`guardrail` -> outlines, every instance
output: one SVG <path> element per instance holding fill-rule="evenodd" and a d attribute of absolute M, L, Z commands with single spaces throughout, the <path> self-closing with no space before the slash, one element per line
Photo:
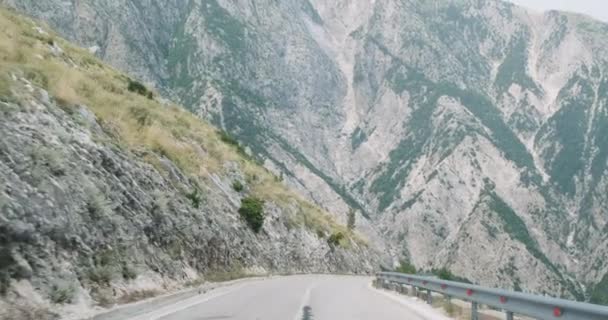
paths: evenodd
<path fill-rule="evenodd" d="M 455 298 L 472 302 L 471 320 L 478 320 L 478 305 L 482 304 L 505 311 L 507 320 L 512 320 L 514 314 L 532 317 L 537 319 L 546 320 L 608 320 L 608 307 L 597 305 L 529 294 L 485 287 L 458 282 L 450 281 L 429 277 L 388 272 L 381 272 L 376 275 L 381 284 L 392 284 L 407 285 L 428 291 L 427 302 L 431 303 L 431 292 L 437 292 L 451 298 Z"/>

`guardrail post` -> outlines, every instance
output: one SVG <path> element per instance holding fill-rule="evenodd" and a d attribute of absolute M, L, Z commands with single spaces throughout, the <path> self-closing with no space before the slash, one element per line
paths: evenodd
<path fill-rule="evenodd" d="M 428 290 L 427 288 L 427 302 L 430 306 L 432 303 L 432 297 L 431 290 Z"/>
<path fill-rule="evenodd" d="M 506 320 L 512 320 L 514 319 L 514 315 L 513 312 L 507 311 L 506 314 Z"/>
<path fill-rule="evenodd" d="M 471 313 L 471 320 L 479 320 L 478 313 L 478 303 L 476 302 L 472 302 Z"/>

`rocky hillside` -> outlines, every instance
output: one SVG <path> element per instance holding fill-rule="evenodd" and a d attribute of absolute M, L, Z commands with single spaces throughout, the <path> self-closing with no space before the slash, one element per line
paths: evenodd
<path fill-rule="evenodd" d="M 601 302 L 608 275 L 608 174 L 608 114 L 606 81 L 608 25 L 580 15 L 559 12 L 535 13 L 499 0 L 318 0 L 254 1 L 234 0 L 60 2 L 49 0 L 1 0 L 5 4 L 45 20 L 68 37 L 95 52 L 101 58 L 146 80 L 202 117 L 238 137 L 271 170 L 343 220 L 349 208 L 356 208 L 367 220 L 359 219 L 371 239 L 387 241 L 395 258 L 404 258 L 420 268 L 446 267 L 465 278 L 484 284 Z"/>
<path fill-rule="evenodd" d="M 94 305 L 109 306 L 179 288 L 185 284 L 249 274 L 305 272 L 371 272 L 378 267 L 379 257 L 365 239 L 335 221 L 329 214 L 286 189 L 279 178 L 255 163 L 234 140 L 179 107 L 165 101 L 140 83 L 105 65 L 84 50 L 75 47 L 41 25 L 0 9 L 0 20 L 0 270 L 0 319 L 45 319 L 53 316 L 23 303 L 28 302 L 57 309 L 67 317 L 73 312 L 79 315 Z M 265 220 L 260 226 L 259 211 Z"/>

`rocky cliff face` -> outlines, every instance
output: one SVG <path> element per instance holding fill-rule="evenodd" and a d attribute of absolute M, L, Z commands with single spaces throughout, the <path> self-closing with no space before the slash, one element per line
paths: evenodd
<path fill-rule="evenodd" d="M 537 14 L 505 2 L 492 0 L 424 1 L 337 0 L 243 1 L 203 0 L 183 2 L 150 1 L 70 2 L 3 0 L 5 4 L 44 19 L 83 46 L 99 49 L 98 56 L 147 80 L 197 113 L 240 138 L 267 167 L 282 175 L 293 186 L 343 219 L 348 207 L 357 208 L 376 228 L 360 223 L 373 239 L 385 239 L 394 255 L 406 257 L 421 268 L 447 267 L 454 272 L 479 283 L 580 298 L 585 298 L 608 272 L 607 197 L 607 148 L 606 41 L 607 25 L 583 16 L 558 12 Z"/>
<path fill-rule="evenodd" d="M 23 303 L 29 301 L 40 304 L 72 302 L 63 313 L 77 312 L 80 317 L 84 309 L 96 304 L 107 306 L 181 287 L 188 282 L 248 274 L 307 272 L 371 272 L 378 267 L 379 255 L 363 238 L 337 223 L 325 212 L 287 190 L 276 176 L 254 163 L 227 137 L 182 109 L 170 104 L 127 77 L 102 64 L 92 56 L 37 25 L 2 9 L 0 13 L 0 136 L 0 295 L 0 319 L 26 319 Z M 243 221 L 239 209 L 245 196 L 264 200 L 265 223 L 256 233 Z M 29 314 L 37 319 L 53 316 L 45 313 Z"/>

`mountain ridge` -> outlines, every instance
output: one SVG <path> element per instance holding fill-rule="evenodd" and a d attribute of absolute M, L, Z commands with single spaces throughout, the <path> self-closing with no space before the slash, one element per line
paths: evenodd
<path fill-rule="evenodd" d="M 509 3 L 494 0 L 430 1 L 296 1 L 272 2 L 188 1 L 187 11 L 176 3 L 165 3 L 163 13 L 179 12 L 174 34 L 153 44 L 168 47 L 173 60 L 159 63 L 164 77 L 156 76 L 139 62 L 132 64 L 126 62 L 141 55 L 138 49 L 131 52 L 88 31 L 74 32 L 61 15 L 76 9 L 51 5 L 43 10 L 26 1 L 2 1 L 48 21 L 86 47 L 104 47 L 113 54 L 99 53 L 103 58 L 118 67 L 142 76 L 197 114 L 238 137 L 270 169 L 344 222 L 349 208 L 359 209 L 363 230 L 398 259 L 405 258 L 422 268 L 448 267 L 456 273 L 479 283 L 580 298 L 594 296 L 592 288 L 607 275 L 608 239 L 603 231 L 606 227 L 607 149 L 603 132 L 607 129 L 605 83 L 607 24 L 580 16 L 556 11 L 536 14 Z M 510 237 L 497 208 L 486 203 L 488 187 L 494 188 L 495 198 L 514 212 L 521 235 Z M 111 18 L 123 26 L 120 31 L 138 39 L 137 46 L 148 42 L 135 30 L 156 30 L 159 26 L 138 23 L 139 19 Z M 80 4 L 81 18 L 113 8 L 130 8 L 125 4 L 97 4 Z M 125 11 L 137 18 L 161 3 L 151 1 L 151 6 Z M 506 265 L 518 266 L 500 274 L 489 274 L 484 270 L 501 270 Z M 505 238 L 503 242 L 495 241 L 493 235 Z M 458 254 L 458 261 L 446 258 Z M 485 242 L 492 246 L 476 247 Z"/>

